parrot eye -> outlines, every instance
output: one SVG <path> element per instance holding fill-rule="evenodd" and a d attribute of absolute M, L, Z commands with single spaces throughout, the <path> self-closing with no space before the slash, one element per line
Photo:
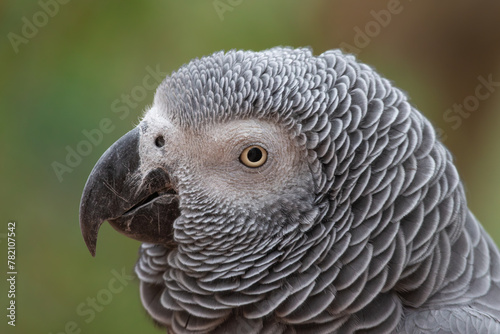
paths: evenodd
<path fill-rule="evenodd" d="M 158 136 L 155 140 L 155 145 L 160 148 L 164 146 L 165 142 L 165 141 L 164 137 L 160 135 L 161 136 Z"/>
<path fill-rule="evenodd" d="M 242 152 L 240 156 L 240 160 L 245 166 L 253 168 L 259 167 L 263 165 L 267 160 L 267 151 L 262 147 L 255 145 L 253 145 L 248 147 Z"/>

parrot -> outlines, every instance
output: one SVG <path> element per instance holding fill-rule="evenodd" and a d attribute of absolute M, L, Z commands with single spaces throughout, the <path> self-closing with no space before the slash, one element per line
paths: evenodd
<path fill-rule="evenodd" d="M 276 47 L 261 51 L 229 50 L 190 60 L 163 80 L 138 124 L 106 150 L 92 170 L 82 192 L 79 215 L 82 236 L 91 254 L 95 256 L 98 232 L 105 221 L 123 235 L 141 242 L 135 273 L 138 279 L 141 303 L 154 322 L 170 333 L 234 333 L 243 334 L 274 333 L 500 333 L 500 255 L 497 246 L 468 208 L 463 184 L 452 159 L 429 120 L 409 102 L 408 95 L 354 56 L 335 48 L 314 56 L 311 48 Z"/>

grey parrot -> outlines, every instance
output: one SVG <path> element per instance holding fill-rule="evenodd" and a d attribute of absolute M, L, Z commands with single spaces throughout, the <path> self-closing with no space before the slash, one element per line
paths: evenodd
<path fill-rule="evenodd" d="M 121 233 L 142 242 L 135 271 L 140 281 L 140 294 L 143 306 L 155 322 L 176 333 L 500 333 L 500 255 L 497 247 L 468 208 L 464 190 L 449 151 L 442 145 L 429 121 L 408 102 L 407 96 L 371 68 L 336 49 L 314 57 L 310 49 L 274 48 L 260 52 L 242 51 L 219 52 L 190 62 L 166 78 L 157 89 L 153 103 L 137 126 L 111 146 L 98 161 L 85 184 L 80 205 L 80 227 L 88 249 L 95 255 L 98 230 L 105 220 Z"/>

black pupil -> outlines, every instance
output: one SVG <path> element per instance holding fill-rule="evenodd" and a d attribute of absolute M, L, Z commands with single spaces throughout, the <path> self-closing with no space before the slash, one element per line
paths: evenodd
<path fill-rule="evenodd" d="M 163 136 L 158 136 L 155 140 L 155 145 L 158 147 L 163 147 L 165 143 L 165 140 Z"/>
<path fill-rule="evenodd" d="M 262 157 L 262 153 L 260 149 L 256 148 L 253 148 L 248 151 L 247 157 L 249 161 L 254 163 L 260 161 L 260 160 Z"/>

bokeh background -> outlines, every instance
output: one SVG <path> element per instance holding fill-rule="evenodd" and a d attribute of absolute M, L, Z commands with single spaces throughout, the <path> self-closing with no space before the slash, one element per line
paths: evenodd
<path fill-rule="evenodd" d="M 106 224 L 102 226 L 96 259 L 90 256 L 81 237 L 78 222 L 79 199 L 86 179 L 94 164 L 107 147 L 137 123 L 143 111 L 152 101 L 154 91 L 144 86 L 143 81 L 150 71 L 169 73 L 190 60 L 219 50 L 240 49 L 260 50 L 278 45 L 311 46 L 315 54 L 341 47 L 357 54 L 360 60 L 370 64 L 408 93 L 413 104 L 431 119 L 455 157 L 460 174 L 465 183 L 470 207 L 496 241 L 500 242 L 500 62 L 500 1 L 455 1 L 424 2 L 407 0 L 361 1 L 275 1 L 253 0 L 180 1 L 154 0 L 135 1 L 1 0 L 0 5 L 0 205 L 1 214 L 0 245 L 0 268 L 1 333 L 161 333 L 146 316 L 140 304 L 137 282 L 125 277 L 115 281 L 115 275 L 132 274 L 139 243 L 120 236 Z M 7 326 L 6 243 L 7 221 L 17 221 L 17 319 L 15 328 Z M 109 119 L 112 129 L 96 137 L 91 147 L 84 147 L 85 133 L 99 129 L 102 119 Z M 87 155 L 71 160 L 72 167 L 55 173 L 54 166 L 67 165 L 68 152 L 79 148 Z M 482 78 L 495 84 L 480 88 L 481 98 L 476 96 Z M 452 108 L 467 103 L 467 109 Z"/>

